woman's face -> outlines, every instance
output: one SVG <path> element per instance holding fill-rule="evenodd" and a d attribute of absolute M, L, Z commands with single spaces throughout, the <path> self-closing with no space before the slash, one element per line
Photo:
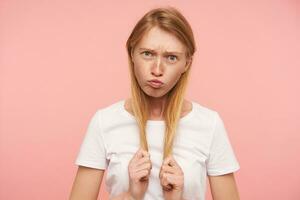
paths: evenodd
<path fill-rule="evenodd" d="M 187 69 L 187 60 L 185 55 L 186 49 L 184 45 L 173 35 L 154 26 L 149 32 L 145 34 L 141 40 L 136 46 L 132 55 L 132 60 L 134 64 L 134 73 L 140 86 L 145 93 L 150 96 L 155 97 L 161 97 L 167 94 L 175 85 L 181 76 Z M 160 85 L 152 85 L 149 81 L 153 79 L 157 79 L 164 83 Z"/>

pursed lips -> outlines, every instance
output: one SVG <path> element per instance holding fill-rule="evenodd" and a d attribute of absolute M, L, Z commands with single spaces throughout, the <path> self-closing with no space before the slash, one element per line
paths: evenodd
<path fill-rule="evenodd" d="M 151 82 L 163 84 L 163 82 L 157 79 L 153 79 L 148 81 Z"/>
<path fill-rule="evenodd" d="M 149 81 L 148 81 L 151 87 L 156 88 L 158 88 L 162 86 L 163 84 L 163 82 L 156 80 L 151 80 Z"/>

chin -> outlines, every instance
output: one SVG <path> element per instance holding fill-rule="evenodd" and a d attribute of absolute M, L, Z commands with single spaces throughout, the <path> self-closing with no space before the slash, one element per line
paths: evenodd
<path fill-rule="evenodd" d="M 154 98 L 160 98 L 166 95 L 168 93 L 164 91 L 155 90 L 157 91 L 153 90 L 145 89 L 142 91 L 148 96 Z"/>

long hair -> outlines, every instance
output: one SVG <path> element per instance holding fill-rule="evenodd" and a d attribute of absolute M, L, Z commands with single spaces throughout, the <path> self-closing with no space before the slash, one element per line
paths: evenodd
<path fill-rule="evenodd" d="M 148 151 L 148 145 L 146 135 L 146 125 L 149 115 L 148 100 L 147 96 L 140 87 L 134 73 L 134 64 L 132 60 L 131 54 L 135 47 L 144 35 L 146 33 L 153 27 L 157 27 L 174 35 L 184 44 L 187 50 L 186 55 L 187 60 L 191 59 L 196 49 L 193 33 L 191 27 L 185 18 L 176 8 L 169 6 L 165 7 L 155 8 L 146 13 L 137 23 L 131 33 L 126 43 L 126 45 L 128 56 L 131 85 L 131 106 L 133 114 L 134 115 L 139 128 L 140 138 L 140 145 L 144 150 Z M 166 105 L 163 111 L 163 116 L 166 126 L 164 138 L 164 150 L 163 159 L 172 154 L 172 152 L 174 139 L 176 135 L 177 126 L 180 118 L 185 93 L 188 82 L 188 79 L 192 61 L 187 62 L 188 68 L 182 75 L 174 87 L 168 92 Z"/>

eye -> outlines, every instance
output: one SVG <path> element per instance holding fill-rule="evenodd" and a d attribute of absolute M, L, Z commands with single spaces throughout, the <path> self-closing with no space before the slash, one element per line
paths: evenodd
<path fill-rule="evenodd" d="M 171 62 L 173 62 L 177 61 L 177 56 L 173 55 L 169 55 L 168 57 Z"/>
<path fill-rule="evenodd" d="M 152 53 L 148 51 L 145 51 L 141 53 L 147 57 L 151 56 L 152 54 Z"/>

